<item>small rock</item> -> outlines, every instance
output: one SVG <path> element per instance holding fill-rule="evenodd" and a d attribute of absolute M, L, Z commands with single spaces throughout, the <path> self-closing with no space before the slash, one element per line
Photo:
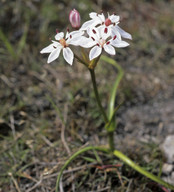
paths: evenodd
<path fill-rule="evenodd" d="M 171 177 L 173 180 L 174 182 L 174 172 L 172 172 Z"/>
<path fill-rule="evenodd" d="M 170 175 L 170 171 L 171 173 L 173 169 L 173 165 L 171 164 L 165 163 L 164 165 L 163 163 L 162 171 L 163 173 L 168 175 L 169 173 Z"/>
<path fill-rule="evenodd" d="M 168 183 L 173 185 L 174 184 L 174 180 L 170 177 L 162 177 L 162 181 L 163 180 Z"/>
<path fill-rule="evenodd" d="M 162 151 L 163 150 L 168 162 L 170 163 L 174 162 L 174 135 L 169 135 L 171 136 L 167 136 L 164 142 L 161 147 L 162 147 Z"/>

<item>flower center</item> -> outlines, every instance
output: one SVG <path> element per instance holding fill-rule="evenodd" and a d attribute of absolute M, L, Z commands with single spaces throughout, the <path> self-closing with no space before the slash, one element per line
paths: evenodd
<path fill-rule="evenodd" d="M 63 47 L 67 47 L 67 45 L 65 39 L 60 39 L 59 42 Z"/>
<path fill-rule="evenodd" d="M 99 42 L 99 44 L 102 48 L 103 46 L 104 45 L 106 41 L 104 39 L 100 39 Z"/>
<path fill-rule="evenodd" d="M 111 24 L 111 21 L 108 17 L 105 21 L 105 25 L 108 26 Z"/>

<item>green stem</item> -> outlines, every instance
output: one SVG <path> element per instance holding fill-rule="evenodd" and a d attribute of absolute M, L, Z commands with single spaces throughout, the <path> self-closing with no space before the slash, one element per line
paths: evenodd
<path fill-rule="evenodd" d="M 112 132 L 107 132 L 108 136 L 108 141 L 110 148 L 111 151 L 113 152 L 115 150 L 114 137 L 114 131 L 110 131 Z"/>
<path fill-rule="evenodd" d="M 158 177 L 145 170 L 135 163 L 130 159 L 122 153 L 120 151 L 116 150 L 114 150 L 113 154 L 117 157 L 121 159 L 124 162 L 135 170 L 137 171 L 148 178 L 149 178 L 154 181 L 166 187 L 167 188 L 174 190 L 174 186 L 162 180 Z"/>
<path fill-rule="evenodd" d="M 74 57 L 80 62 L 86 66 L 88 66 L 88 64 L 83 60 L 75 54 L 74 53 Z"/>
<path fill-rule="evenodd" d="M 97 86 L 96 83 L 95 73 L 94 69 L 89 69 L 90 72 L 93 85 L 95 95 L 98 106 L 103 116 L 105 123 L 109 122 L 108 121 L 107 115 L 106 114 L 102 106 L 98 92 Z"/>
<path fill-rule="evenodd" d="M 104 118 L 105 122 L 106 125 L 108 122 L 108 118 L 101 104 L 100 98 L 99 96 L 97 87 L 96 82 L 95 73 L 94 69 L 89 69 L 91 76 L 92 81 L 95 94 L 96 99 L 100 110 Z M 106 128 L 108 136 L 108 140 L 109 146 L 111 151 L 113 152 L 115 148 L 114 141 L 114 131 L 115 129 L 110 130 L 110 131 L 107 129 Z M 113 126 L 113 124 L 111 123 L 112 125 L 109 126 Z"/>
<path fill-rule="evenodd" d="M 56 192 L 60 191 L 59 190 L 59 185 L 61 177 L 63 173 L 63 172 L 67 167 L 76 157 L 85 152 L 91 150 L 97 150 L 102 151 L 107 153 L 108 151 L 108 149 L 101 147 L 89 146 L 87 147 L 86 147 L 78 151 L 71 156 L 65 163 L 61 169 L 58 175 L 56 183 Z"/>

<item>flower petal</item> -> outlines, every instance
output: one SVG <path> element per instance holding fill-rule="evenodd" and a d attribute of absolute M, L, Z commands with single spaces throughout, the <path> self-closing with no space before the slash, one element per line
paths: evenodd
<path fill-rule="evenodd" d="M 76 31 L 73 31 L 69 33 L 68 31 L 66 34 L 66 39 L 70 37 L 70 35 L 73 39 L 73 37 L 82 36 L 84 33 L 84 31 L 78 31 L 80 30 Z"/>
<path fill-rule="evenodd" d="M 102 21 L 100 17 L 97 17 L 92 20 L 93 22 L 90 27 L 94 27 L 100 24 L 102 24 L 103 21 Z"/>
<path fill-rule="evenodd" d="M 59 46 L 58 48 L 57 48 L 53 51 L 51 52 L 48 58 L 47 63 L 50 63 L 59 57 L 61 49 Z"/>
<path fill-rule="evenodd" d="M 102 48 L 98 46 L 94 46 L 90 51 L 89 56 L 90 60 L 91 60 L 97 57 L 101 54 L 102 50 Z"/>
<path fill-rule="evenodd" d="M 114 47 L 109 44 L 107 45 L 106 43 L 103 47 L 106 52 L 111 55 L 115 55 L 116 53 Z"/>
<path fill-rule="evenodd" d="M 69 36 L 67 40 L 66 41 L 67 44 L 69 44 L 73 45 L 78 46 L 80 41 L 81 41 L 82 36 L 84 33 L 84 31 L 74 31 L 70 33 L 69 32 Z"/>
<path fill-rule="evenodd" d="M 115 47 L 120 48 L 121 48 L 129 46 L 129 43 L 125 42 L 126 41 L 118 40 L 117 38 L 114 40 L 109 41 L 112 43 L 109 43 Z"/>
<path fill-rule="evenodd" d="M 95 40 L 93 40 L 90 38 L 88 38 L 83 36 L 79 39 L 78 44 L 78 45 L 85 48 L 89 48 L 97 44 Z"/>
<path fill-rule="evenodd" d="M 117 26 L 114 27 L 119 31 L 119 32 L 123 38 L 129 39 L 132 40 L 132 38 L 131 34 L 130 34 L 122 29 L 117 25 Z"/>
<path fill-rule="evenodd" d="M 116 15 L 112 14 L 114 15 L 109 16 L 109 20 L 110 19 L 112 23 L 117 23 L 115 24 L 119 23 L 120 18 L 121 17 Z"/>
<path fill-rule="evenodd" d="M 80 41 L 80 37 L 74 37 L 76 38 L 71 38 L 67 39 L 66 43 L 70 45 L 70 44 L 73 45 L 78 46 Z"/>
<path fill-rule="evenodd" d="M 54 43 L 53 43 L 48 46 L 44 48 L 40 51 L 41 54 L 46 53 L 51 53 L 55 48 L 54 47 Z"/>
<path fill-rule="evenodd" d="M 95 12 L 91 12 L 89 15 L 91 19 L 95 18 L 97 15 L 97 13 Z"/>
<path fill-rule="evenodd" d="M 87 32 L 89 36 L 94 38 L 95 40 L 99 40 L 101 36 L 100 35 L 98 28 L 94 27 L 89 27 L 91 28 L 88 28 Z"/>
<path fill-rule="evenodd" d="M 63 32 L 59 32 L 61 33 L 57 33 L 55 36 L 55 39 L 58 40 L 62 39 L 64 37 L 64 33 Z"/>
<path fill-rule="evenodd" d="M 115 36 L 118 40 L 121 40 L 121 36 L 119 32 L 115 26 L 112 26 L 111 29 L 111 35 L 114 39 Z"/>
<path fill-rule="evenodd" d="M 65 39 L 69 38 L 70 34 L 69 31 L 67 31 L 65 37 Z"/>
<path fill-rule="evenodd" d="M 95 26 L 99 24 L 103 24 L 101 23 L 105 21 L 105 19 L 103 12 L 102 14 L 98 14 L 94 12 L 91 12 L 89 15 L 92 20 L 93 21 L 92 26 Z"/>
<path fill-rule="evenodd" d="M 73 31 L 68 34 L 71 35 L 73 37 L 75 37 L 80 36 L 84 34 L 84 31 L 78 31 L 80 30 L 76 31 Z"/>
<path fill-rule="evenodd" d="M 100 17 L 101 23 L 104 22 L 105 22 L 105 17 L 103 13 L 102 14 L 98 14 L 99 19 Z"/>
<path fill-rule="evenodd" d="M 67 48 L 63 48 L 63 56 L 67 63 L 70 63 L 68 64 L 72 65 L 74 57 L 74 55 L 72 51 L 69 47 L 65 47 Z"/>
<path fill-rule="evenodd" d="M 98 30 L 101 38 L 105 40 L 109 37 L 111 36 L 111 27 L 110 26 L 106 27 L 105 25 L 102 25 L 98 27 Z"/>
<path fill-rule="evenodd" d="M 80 29 L 81 30 L 86 30 L 92 25 L 93 21 L 94 20 L 88 20 L 90 21 L 86 21 L 82 26 Z"/>

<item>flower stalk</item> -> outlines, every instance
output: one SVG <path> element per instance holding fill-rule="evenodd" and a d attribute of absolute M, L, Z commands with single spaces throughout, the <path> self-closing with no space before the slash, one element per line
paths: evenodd
<path fill-rule="evenodd" d="M 91 77 L 92 82 L 95 95 L 98 106 L 103 116 L 105 123 L 109 122 L 108 121 L 108 118 L 101 103 L 101 101 L 99 95 L 97 86 L 96 81 L 95 73 L 94 69 L 89 69 Z"/>
<path fill-rule="evenodd" d="M 107 132 L 108 138 L 109 147 L 111 152 L 113 152 L 115 149 L 114 136 L 114 131 L 109 131 L 111 132 Z"/>
<path fill-rule="evenodd" d="M 97 103 L 101 113 L 102 114 L 106 125 L 108 124 L 109 120 L 101 103 L 100 96 L 99 98 L 98 90 L 96 82 L 95 73 L 94 69 L 89 69 L 91 76 L 91 78 L 92 82 L 95 95 Z M 111 129 L 113 130 L 110 129 L 110 130 L 106 128 L 108 138 L 108 142 L 110 150 L 110 151 L 114 151 L 115 147 L 114 142 L 114 132 L 115 128 Z M 113 125 L 111 122 L 111 126 Z"/>

